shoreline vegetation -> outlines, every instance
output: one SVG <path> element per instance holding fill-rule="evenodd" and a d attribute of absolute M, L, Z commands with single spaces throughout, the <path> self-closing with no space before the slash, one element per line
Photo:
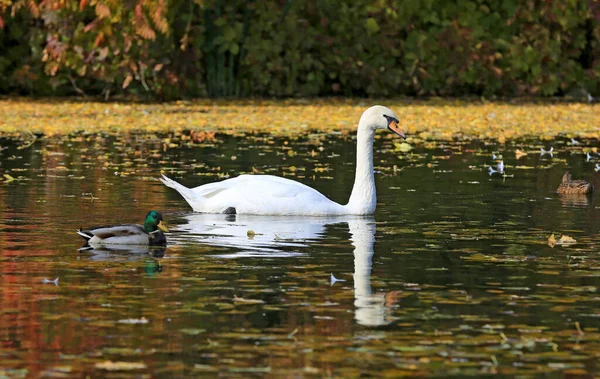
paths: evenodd
<path fill-rule="evenodd" d="M 77 1 L 13 0 L 0 3 L 0 93 L 27 96 L 77 96 L 110 99 L 129 96 L 158 100 L 173 100 L 191 98 L 308 97 L 334 96 L 384 98 L 399 96 L 545 96 L 567 96 L 576 92 L 584 96 L 600 96 L 600 1 L 540 1 L 404 0 L 400 1 L 342 0 L 315 1 L 135 0 L 127 1 L 83 0 Z"/>
<path fill-rule="evenodd" d="M 291 136 L 317 132 L 326 133 L 354 133 L 360 115 L 369 105 L 382 104 L 394 110 L 400 119 L 400 126 L 414 142 L 431 140 L 476 139 L 504 142 L 524 138 L 552 139 L 558 136 L 600 139 L 600 104 L 559 101 L 551 99 L 533 99 L 523 98 L 504 101 L 492 101 L 432 98 L 426 101 L 406 98 L 385 100 L 332 98 L 273 100 L 199 100 L 158 103 L 92 101 L 76 99 L 1 98 L 0 103 L 0 137 L 28 140 L 32 137 L 58 137 L 76 133 L 122 135 L 128 133 L 153 134 L 175 134 L 200 142 L 215 134 L 241 135 L 247 133 L 269 133 L 274 135 Z"/>

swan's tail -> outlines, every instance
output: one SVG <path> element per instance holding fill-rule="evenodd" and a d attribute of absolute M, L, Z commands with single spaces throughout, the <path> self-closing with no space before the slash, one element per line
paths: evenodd
<path fill-rule="evenodd" d="M 78 235 L 79 235 L 86 240 L 86 242 L 92 238 L 93 236 L 94 235 L 89 232 L 84 230 L 80 229 L 76 231 Z"/>
<path fill-rule="evenodd" d="M 179 183 L 169 178 L 162 174 L 161 182 L 168 187 L 175 189 L 188 203 L 195 211 L 200 211 L 203 199 L 203 197 L 198 195 L 191 189 L 182 185 Z"/>

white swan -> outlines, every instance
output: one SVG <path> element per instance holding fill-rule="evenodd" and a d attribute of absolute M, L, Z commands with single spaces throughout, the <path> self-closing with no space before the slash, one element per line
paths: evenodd
<path fill-rule="evenodd" d="M 160 179 L 165 185 L 178 191 L 196 212 L 267 215 L 309 215 L 313 216 L 336 215 L 365 215 L 374 213 L 376 206 L 376 194 L 373 165 L 373 140 L 376 129 L 388 129 L 402 137 L 406 138 L 398 126 L 399 120 L 389 108 L 381 106 L 372 106 L 363 113 L 358 124 L 357 137 L 357 160 L 354 186 L 348 204 L 342 205 L 332 201 L 314 189 L 301 183 L 288 179 L 267 175 L 244 175 L 218 182 L 202 185 L 195 188 L 188 188 L 164 176 Z"/>

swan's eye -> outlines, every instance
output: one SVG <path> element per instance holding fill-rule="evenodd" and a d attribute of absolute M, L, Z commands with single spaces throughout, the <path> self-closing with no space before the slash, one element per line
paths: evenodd
<path fill-rule="evenodd" d="M 392 116 L 384 115 L 383 116 L 386 120 L 388 124 L 388 125 L 393 122 L 399 123 L 399 120 Z"/>

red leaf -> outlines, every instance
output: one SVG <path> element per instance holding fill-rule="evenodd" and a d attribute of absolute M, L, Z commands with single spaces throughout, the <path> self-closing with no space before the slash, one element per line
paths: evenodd
<path fill-rule="evenodd" d="M 133 78 L 131 74 L 128 74 L 123 83 L 122 86 L 123 89 L 126 89 L 129 85 L 133 79 Z"/>
<path fill-rule="evenodd" d="M 100 45 L 104 38 L 104 33 L 102 32 L 100 32 L 96 38 L 95 42 L 94 43 L 94 48 L 96 48 Z"/>
<path fill-rule="evenodd" d="M 84 32 L 88 32 L 96 27 L 98 20 L 99 19 L 96 19 L 84 27 Z"/>
<path fill-rule="evenodd" d="M 29 0 L 28 3 L 28 7 L 30 11 L 34 18 L 39 18 L 40 14 L 40 11 L 37 5 L 34 0 Z"/>

